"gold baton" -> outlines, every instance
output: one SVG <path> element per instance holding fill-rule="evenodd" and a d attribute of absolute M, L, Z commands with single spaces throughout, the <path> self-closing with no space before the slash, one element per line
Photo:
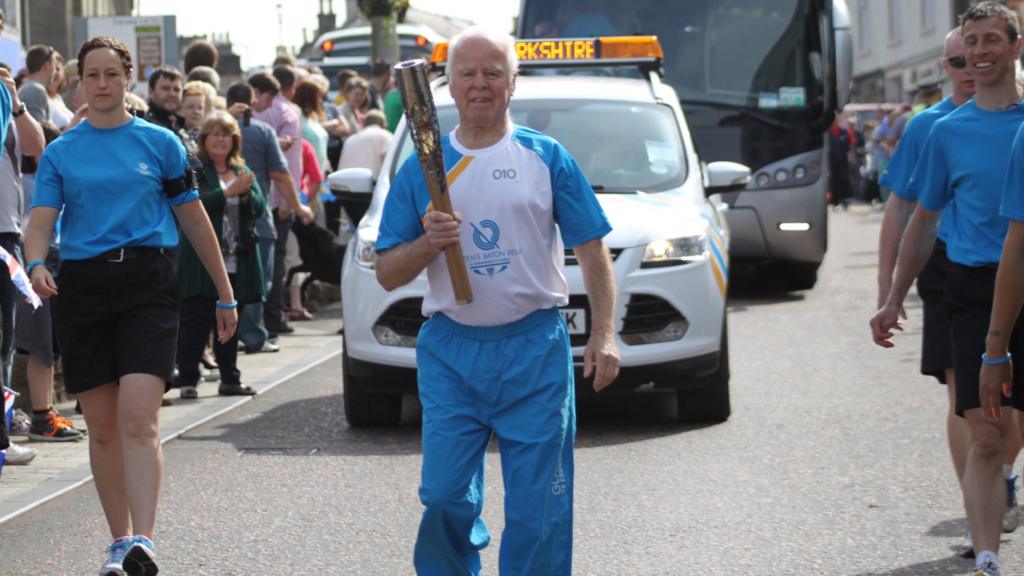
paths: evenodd
<path fill-rule="evenodd" d="M 395 65 L 397 85 L 405 111 L 407 124 L 425 179 L 434 209 L 455 216 L 451 203 L 436 112 L 427 74 L 427 63 L 422 60 L 409 60 Z M 448 270 L 457 304 L 467 304 L 472 302 L 473 298 L 467 270 L 460 243 L 455 243 L 444 250 Z"/>

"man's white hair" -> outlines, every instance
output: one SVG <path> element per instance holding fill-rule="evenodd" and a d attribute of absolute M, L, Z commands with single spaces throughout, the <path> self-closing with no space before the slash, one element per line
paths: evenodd
<path fill-rule="evenodd" d="M 483 39 L 489 41 L 505 54 L 507 72 L 510 78 L 518 73 L 518 58 L 515 47 L 515 41 L 512 36 L 479 26 L 471 26 L 452 38 L 449 42 L 445 74 L 449 83 L 451 82 L 451 75 L 457 52 L 462 49 L 465 42 L 470 39 Z"/>

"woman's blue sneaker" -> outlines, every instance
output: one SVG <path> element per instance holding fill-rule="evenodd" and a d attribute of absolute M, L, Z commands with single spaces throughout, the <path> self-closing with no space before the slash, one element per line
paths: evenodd
<path fill-rule="evenodd" d="M 131 546 L 124 558 L 122 563 L 124 571 L 127 576 L 156 576 L 159 571 L 156 562 L 155 546 L 151 540 L 144 536 L 133 536 Z"/>

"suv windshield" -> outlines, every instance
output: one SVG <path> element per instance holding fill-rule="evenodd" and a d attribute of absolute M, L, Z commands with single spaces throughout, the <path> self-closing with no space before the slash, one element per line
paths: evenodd
<path fill-rule="evenodd" d="M 661 0 L 561 0 L 557 2 L 525 2 L 519 35 L 526 37 L 585 37 L 611 35 L 656 34 L 663 45 L 665 81 L 673 86 L 682 101 L 701 101 L 766 110 L 804 111 L 818 103 L 822 83 L 820 36 L 809 0 L 691 0 L 668 2 Z"/>
<path fill-rule="evenodd" d="M 578 162 L 587 178 L 598 192 L 658 192 L 680 187 L 685 180 L 687 169 L 679 125 L 669 107 L 662 105 L 609 101 L 519 101 L 512 100 L 510 112 L 513 122 L 540 131 L 561 143 Z M 457 111 L 451 105 L 438 108 L 439 125 L 442 134 L 448 134 L 457 123 Z M 407 131 L 392 169 L 392 175 L 414 151 Z"/>

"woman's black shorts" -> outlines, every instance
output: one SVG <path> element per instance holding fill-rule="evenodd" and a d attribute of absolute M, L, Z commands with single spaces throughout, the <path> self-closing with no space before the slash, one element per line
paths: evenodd
<path fill-rule="evenodd" d="M 117 380 L 128 374 L 139 373 L 155 375 L 167 381 L 172 380 L 176 350 L 179 292 L 171 254 L 154 249 L 151 256 L 129 259 L 119 262 L 93 261 L 64 261 L 59 271 L 58 294 L 55 300 L 56 332 L 63 360 L 65 386 L 70 393 L 80 393 Z"/>
<path fill-rule="evenodd" d="M 981 267 L 969 267 L 952 263 L 949 269 L 949 292 L 948 308 L 953 340 L 956 396 L 956 413 L 962 416 L 966 410 L 980 407 L 979 386 L 980 382 L 981 356 L 985 351 L 985 342 L 988 331 L 994 296 L 995 280 L 997 268 L 993 266 Z M 1012 398 L 1002 398 L 1002 405 L 1024 410 L 1024 370 L 1013 370 Z M 1009 352 L 1018 358 L 1024 358 L 1024 313 L 1016 319 L 1009 345 Z"/>

